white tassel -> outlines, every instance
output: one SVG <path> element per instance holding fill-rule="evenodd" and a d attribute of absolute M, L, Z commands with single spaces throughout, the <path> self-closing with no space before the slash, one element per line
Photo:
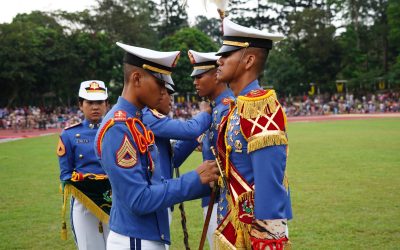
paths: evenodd
<path fill-rule="evenodd" d="M 212 3 L 216 5 L 218 9 L 222 11 L 226 11 L 227 8 L 229 3 L 229 0 L 208 0 L 210 4 L 211 3 Z"/>

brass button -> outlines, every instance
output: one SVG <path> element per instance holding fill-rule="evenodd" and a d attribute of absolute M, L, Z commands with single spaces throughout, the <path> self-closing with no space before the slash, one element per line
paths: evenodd
<path fill-rule="evenodd" d="M 164 234 L 161 234 L 161 239 L 164 240 Z"/>
<path fill-rule="evenodd" d="M 76 134 L 75 137 L 78 138 L 80 137 L 80 134 Z"/>
<path fill-rule="evenodd" d="M 81 153 L 79 156 L 80 159 L 83 159 L 83 155 Z"/>

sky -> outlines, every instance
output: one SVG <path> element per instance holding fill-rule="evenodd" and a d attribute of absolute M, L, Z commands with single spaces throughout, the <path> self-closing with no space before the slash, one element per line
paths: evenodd
<path fill-rule="evenodd" d="M 59 9 L 72 12 L 75 11 L 79 11 L 94 5 L 97 4 L 95 0 L 28 0 L 0 0 L 0 23 L 10 23 L 15 16 L 19 13 L 29 13 L 35 10 L 47 11 L 51 11 Z M 190 7 L 187 9 L 190 22 L 193 23 L 196 15 L 204 15 L 208 17 L 219 17 L 215 7 L 213 5 L 209 5 L 206 10 L 202 5 L 203 0 L 187 0 L 187 5 Z"/>

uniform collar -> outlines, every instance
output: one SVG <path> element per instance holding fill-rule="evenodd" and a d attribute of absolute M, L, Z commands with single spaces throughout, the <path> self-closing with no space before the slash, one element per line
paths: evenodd
<path fill-rule="evenodd" d="M 253 81 L 249 84 L 240 92 L 239 96 L 245 96 L 247 94 L 252 90 L 257 89 L 261 89 L 261 88 L 257 79 Z"/>
<path fill-rule="evenodd" d="M 88 128 L 92 129 L 96 128 L 95 129 L 99 128 L 99 127 L 101 123 L 101 118 L 98 123 L 93 123 L 86 119 L 84 119 L 82 123 L 84 127 L 88 127 Z"/>
<path fill-rule="evenodd" d="M 224 98 L 232 97 L 233 96 L 233 92 L 228 88 L 220 94 L 216 99 L 211 102 L 211 106 L 214 107 L 215 107 L 221 103 Z"/>
<path fill-rule="evenodd" d="M 121 96 L 120 95 L 117 102 L 121 109 L 129 113 L 129 117 L 135 117 L 141 119 L 142 115 L 142 111 L 135 106 L 131 103 Z"/>

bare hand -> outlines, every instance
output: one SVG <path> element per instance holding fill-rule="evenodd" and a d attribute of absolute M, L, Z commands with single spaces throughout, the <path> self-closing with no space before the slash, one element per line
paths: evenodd
<path fill-rule="evenodd" d="M 203 101 L 199 103 L 199 108 L 201 112 L 206 112 L 210 114 L 211 114 L 212 110 L 210 104 L 207 102 Z"/>
<path fill-rule="evenodd" d="M 198 168 L 197 166 L 196 172 L 198 173 L 202 184 L 206 184 L 211 182 L 213 181 L 217 181 L 219 177 L 218 175 L 219 171 L 216 162 L 212 160 L 205 160 Z"/>

